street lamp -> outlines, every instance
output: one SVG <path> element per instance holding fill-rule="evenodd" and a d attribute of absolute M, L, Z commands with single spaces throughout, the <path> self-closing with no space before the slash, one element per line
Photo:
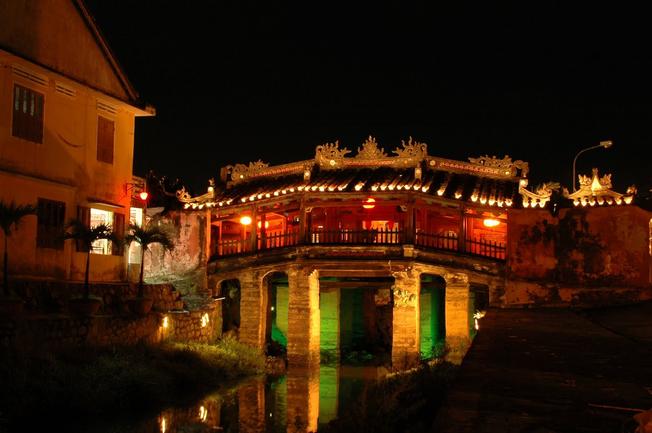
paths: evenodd
<path fill-rule="evenodd" d="M 587 151 L 601 147 L 606 149 L 612 146 L 613 142 L 610 140 L 605 140 L 607 141 L 602 141 L 597 145 L 586 148 L 579 151 L 574 158 L 573 163 L 573 192 L 577 191 L 576 190 L 576 174 L 575 176 L 576 170 L 576 162 L 579 155 Z"/>

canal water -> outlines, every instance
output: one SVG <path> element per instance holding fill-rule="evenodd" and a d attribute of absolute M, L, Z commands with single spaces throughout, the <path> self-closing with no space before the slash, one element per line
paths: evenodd
<path fill-rule="evenodd" d="M 322 365 L 317 371 L 289 370 L 285 376 L 278 378 L 252 378 L 231 389 L 220 391 L 202 398 L 191 406 L 166 409 L 146 420 L 127 428 L 121 427 L 119 431 L 133 433 L 148 433 L 215 432 L 242 433 L 313 432 L 339 415 L 363 396 L 366 387 L 387 375 L 388 371 L 385 367 L 365 366 Z M 116 428 L 110 428 L 102 431 L 113 432 Z"/>

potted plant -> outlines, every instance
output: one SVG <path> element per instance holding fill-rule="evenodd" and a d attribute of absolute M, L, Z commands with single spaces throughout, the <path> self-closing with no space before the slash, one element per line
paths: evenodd
<path fill-rule="evenodd" d="M 92 245 L 96 240 L 106 239 L 115 242 L 120 241 L 113 231 L 110 225 L 104 224 L 100 224 L 92 227 L 86 226 L 81 220 L 73 219 L 66 224 L 66 231 L 64 235 L 64 239 L 72 239 L 78 242 L 79 250 L 87 252 L 83 293 L 81 298 L 73 298 L 69 300 L 69 305 L 72 312 L 81 315 L 90 316 L 96 313 L 99 309 L 102 302 L 101 298 L 90 296 L 89 276 L 90 272 L 90 257 L 92 250 Z"/>
<path fill-rule="evenodd" d="M 145 252 L 149 249 L 150 245 L 157 244 L 161 245 L 164 251 L 170 251 L 174 249 L 172 238 L 168 230 L 163 227 L 149 223 L 144 225 L 131 224 L 129 227 L 129 232 L 125 237 L 125 242 L 129 245 L 133 242 L 138 243 L 141 247 L 141 262 L 137 296 L 133 299 L 129 300 L 130 309 L 135 313 L 141 315 L 147 314 L 153 305 L 153 300 L 144 296 L 144 264 Z"/>
<path fill-rule="evenodd" d="M 17 230 L 20 222 L 25 216 L 35 214 L 37 209 L 31 205 L 17 205 L 12 201 L 9 205 L 0 200 L 0 227 L 4 234 L 4 249 L 3 272 L 3 295 L 0 299 L 0 313 L 11 314 L 19 313 L 22 309 L 24 301 L 16 296 L 11 296 L 8 280 L 8 239 L 12 232 L 12 227 Z"/>

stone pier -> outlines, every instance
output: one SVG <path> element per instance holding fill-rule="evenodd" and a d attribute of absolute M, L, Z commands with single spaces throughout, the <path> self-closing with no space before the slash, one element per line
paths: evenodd
<path fill-rule="evenodd" d="M 448 358 L 451 362 L 460 363 L 470 343 L 470 330 L 469 293 L 470 287 L 467 275 L 462 273 L 447 273 L 444 277 L 446 282 L 445 303 L 446 343 L 448 349 Z"/>
<path fill-rule="evenodd" d="M 241 305 L 240 309 L 241 313 L 240 341 L 264 351 L 266 336 L 266 312 L 268 300 L 268 293 L 267 289 L 263 284 L 263 280 L 259 272 L 253 271 L 248 272 L 242 272 L 238 277 L 241 287 Z"/>
<path fill-rule="evenodd" d="M 288 271 L 289 295 L 288 330 L 288 345 L 287 350 L 288 366 L 293 367 L 303 367 L 318 366 L 320 361 L 320 321 L 319 298 L 319 272 L 302 266 L 292 266 Z"/>
<path fill-rule="evenodd" d="M 420 325 L 419 314 L 420 273 L 409 268 L 406 270 L 393 273 L 395 280 L 393 291 L 394 306 L 392 330 L 393 334 L 392 345 L 392 368 L 396 370 L 405 369 L 417 364 L 419 360 Z"/>

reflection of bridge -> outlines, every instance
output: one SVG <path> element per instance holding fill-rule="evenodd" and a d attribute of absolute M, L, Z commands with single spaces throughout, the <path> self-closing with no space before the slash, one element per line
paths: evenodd
<path fill-rule="evenodd" d="M 321 427 L 344 413 L 344 408 L 349 408 L 364 395 L 364 389 L 384 376 L 388 371 L 381 368 L 332 366 L 321 366 L 314 369 L 290 369 L 282 379 L 267 381 L 263 378 L 256 378 L 240 384 L 236 392 L 224 392 L 208 396 L 189 408 L 168 409 L 158 416 L 158 430 L 162 432 L 187 431 L 202 424 L 211 430 L 257 433 L 284 431 L 291 433 L 315 432 Z M 150 427 L 149 431 L 155 431 Z"/>

